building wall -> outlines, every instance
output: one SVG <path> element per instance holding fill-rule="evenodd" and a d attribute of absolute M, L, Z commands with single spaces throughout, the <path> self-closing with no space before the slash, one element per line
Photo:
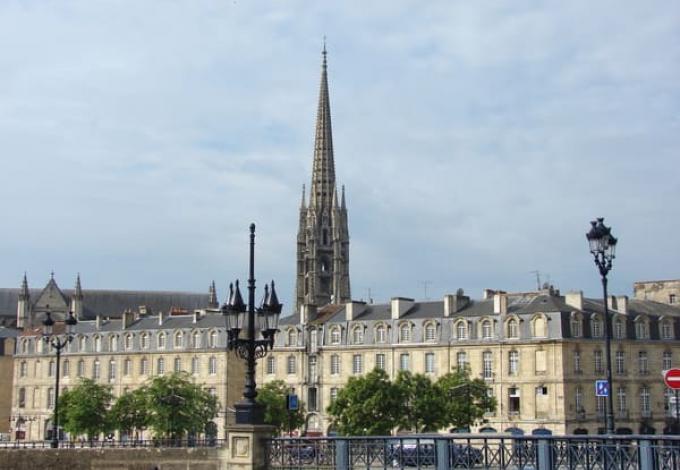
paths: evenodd
<path fill-rule="evenodd" d="M 140 386 L 155 376 L 172 373 L 175 369 L 175 359 L 180 360 L 180 371 L 190 372 L 196 383 L 218 396 L 221 411 L 215 421 L 218 427 L 218 437 L 223 439 L 228 410 L 241 398 L 244 381 L 244 362 L 226 349 L 226 334 L 221 330 L 214 346 L 210 347 L 206 340 L 208 332 L 216 329 L 195 328 L 183 334 L 184 340 L 181 346 L 174 348 L 173 335 L 176 330 L 164 330 L 166 345 L 164 349 L 158 349 L 156 341 L 159 331 L 148 330 L 148 349 L 140 350 L 139 343 L 134 342 L 131 350 L 125 350 L 124 338 L 129 333 L 140 336 L 141 331 L 128 332 L 124 330 L 117 331 L 93 332 L 76 336 L 74 340 L 62 353 L 60 377 L 60 391 L 75 386 L 81 377 L 91 378 L 102 384 L 110 385 L 115 398 Z M 19 418 L 24 419 L 25 440 L 42 440 L 45 436 L 46 424 L 51 416 L 52 406 L 48 401 L 48 397 L 55 384 L 55 376 L 50 373 L 50 363 L 55 363 L 55 350 L 48 350 L 38 336 L 27 335 L 19 338 L 17 353 L 14 359 L 14 381 L 12 405 L 12 438 L 17 438 L 16 431 L 23 427 L 16 425 Z M 191 342 L 192 332 L 202 333 L 203 342 L 195 348 Z M 116 337 L 118 345 L 115 351 L 108 349 L 110 336 Z M 101 352 L 93 351 L 95 336 L 101 337 Z M 148 369 L 146 373 L 141 372 L 141 364 L 145 359 Z M 79 351 L 81 338 L 85 338 L 85 351 Z M 115 364 L 115 376 L 110 377 L 110 364 Z M 164 361 L 164 372 L 159 371 L 159 358 Z M 199 361 L 197 371 L 192 370 L 193 360 Z M 208 368 L 213 357 L 215 366 L 213 372 Z M 95 376 L 95 364 L 99 364 L 99 377 Z M 125 373 L 126 360 L 130 365 L 129 372 Z M 78 375 L 79 363 L 82 363 L 82 374 Z M 139 438 L 151 436 L 149 430 Z M 24 393 L 23 404 L 19 398 Z"/>
<path fill-rule="evenodd" d="M 15 347 L 15 338 L 0 338 L 0 370 L 0 383 L 4 385 L 0 387 L 0 436 L 9 433 L 10 427 L 11 408 L 12 392 L 12 387 L 6 385 L 12 383 L 14 363 L 13 358 Z"/>
<path fill-rule="evenodd" d="M 649 300 L 674 305 L 680 305 L 680 280 L 661 280 L 659 281 L 642 281 L 634 283 L 634 298 L 642 300 Z"/>

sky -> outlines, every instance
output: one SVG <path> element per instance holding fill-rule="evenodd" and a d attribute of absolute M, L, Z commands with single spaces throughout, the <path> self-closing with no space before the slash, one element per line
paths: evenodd
<path fill-rule="evenodd" d="M 214 279 L 222 301 L 229 281 L 248 278 L 248 224 L 257 223 L 256 274 L 258 285 L 275 278 L 280 298 L 290 309 L 294 285 L 296 237 L 301 186 L 310 181 L 323 39 L 326 35 L 337 183 L 346 185 L 349 216 L 352 298 L 381 302 L 395 296 L 437 299 L 460 288 L 477 299 L 485 288 L 524 291 L 536 289 L 536 272 L 563 292 L 578 289 L 590 296 L 601 296 L 600 280 L 584 238 L 591 219 L 602 216 L 620 241 L 610 280 L 610 292 L 631 295 L 634 280 L 679 279 L 680 187 L 680 3 L 663 1 L 342 1 L 63 1 L 1 0 L 0 5 L 0 185 L 4 229 L 0 233 L 0 287 L 18 287 L 25 271 L 31 287 L 43 287 L 53 270 L 60 287 L 71 288 L 79 272 L 85 289 L 119 289 L 205 291 Z"/>

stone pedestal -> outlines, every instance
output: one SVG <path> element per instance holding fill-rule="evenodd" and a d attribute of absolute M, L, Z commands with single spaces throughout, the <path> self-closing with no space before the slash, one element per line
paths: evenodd
<path fill-rule="evenodd" d="M 266 439 L 273 437 L 275 430 L 275 426 L 265 425 L 236 424 L 228 426 L 226 430 L 228 447 L 227 466 L 228 470 L 263 470 L 267 468 L 266 455 Z"/>

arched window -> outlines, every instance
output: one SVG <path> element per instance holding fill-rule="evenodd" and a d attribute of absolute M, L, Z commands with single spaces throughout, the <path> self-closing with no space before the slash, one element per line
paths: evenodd
<path fill-rule="evenodd" d="M 467 321 L 461 320 L 456 323 L 456 335 L 458 340 L 463 340 L 468 339 L 468 325 Z"/>
<path fill-rule="evenodd" d="M 436 341 L 436 324 L 433 322 L 428 322 L 425 326 L 424 337 L 425 341 L 430 342 Z"/>
<path fill-rule="evenodd" d="M 183 334 L 181 331 L 177 331 L 174 336 L 174 348 L 182 348 L 183 346 Z"/>
<path fill-rule="evenodd" d="M 592 337 L 595 338 L 599 338 L 603 336 L 603 325 L 602 320 L 599 315 L 593 315 L 591 321 Z"/>
<path fill-rule="evenodd" d="M 101 352 L 102 348 L 102 344 L 101 337 L 98 335 L 97 334 L 94 338 L 94 348 L 95 352 Z"/>
<path fill-rule="evenodd" d="M 209 347 L 211 348 L 215 348 L 217 345 L 217 333 L 215 330 L 211 330 L 209 334 Z"/>
<path fill-rule="evenodd" d="M 109 351 L 114 352 L 118 350 L 118 336 L 116 335 L 112 335 L 110 336 L 109 337 Z"/>
<path fill-rule="evenodd" d="M 519 324 L 517 320 L 518 319 L 512 318 L 507 321 L 507 338 L 514 339 L 520 338 L 519 337 Z"/>
<path fill-rule="evenodd" d="M 157 348 L 160 349 L 165 349 L 166 340 L 166 336 L 165 333 L 161 332 L 160 332 L 157 337 Z"/>
<path fill-rule="evenodd" d="M 399 328 L 399 332 L 400 342 L 410 342 L 411 340 L 411 325 L 408 323 L 402 323 Z"/>
<path fill-rule="evenodd" d="M 182 368 L 182 365 L 181 358 L 177 357 L 174 360 L 174 372 L 181 372 Z"/>
<path fill-rule="evenodd" d="M 647 320 L 644 318 L 640 318 L 635 322 L 636 338 L 639 339 L 649 339 L 649 326 Z"/>
<path fill-rule="evenodd" d="M 198 331 L 194 331 L 192 335 L 192 347 L 196 349 L 201 347 L 200 334 Z"/>
<path fill-rule="evenodd" d="M 330 334 L 330 342 L 332 345 L 336 345 L 340 344 L 341 340 L 341 331 L 339 327 L 335 327 L 331 329 Z M 290 331 L 289 333 L 289 345 L 290 343 Z"/>
<path fill-rule="evenodd" d="M 482 331 L 482 338 L 485 339 L 490 339 L 493 337 L 493 333 L 492 322 L 489 320 L 483 320 L 482 323 L 481 327 Z"/>
<path fill-rule="evenodd" d="M 547 336 L 547 329 L 546 320 L 543 315 L 538 315 L 533 318 L 532 323 L 532 329 L 533 337 L 537 337 L 541 338 Z"/>
<path fill-rule="evenodd" d="M 571 332 L 572 337 L 577 337 L 577 338 L 582 336 L 582 319 L 580 314 L 576 313 L 571 316 L 570 324 Z"/>
<path fill-rule="evenodd" d="M 667 319 L 664 319 L 661 323 L 661 335 L 662 339 L 673 339 L 674 334 L 673 329 L 673 325 L 671 321 Z"/>
<path fill-rule="evenodd" d="M 289 329 L 288 332 L 287 345 L 290 346 L 296 346 L 297 344 L 297 330 L 293 329 Z"/>
<path fill-rule="evenodd" d="M 164 375 L 165 371 L 165 361 L 163 357 L 157 359 L 157 374 L 160 375 Z"/>
<path fill-rule="evenodd" d="M 375 332 L 375 339 L 376 343 L 385 343 L 386 341 L 386 329 L 384 325 L 381 324 L 376 327 Z"/>
<path fill-rule="evenodd" d="M 125 349 L 127 350 L 131 350 L 133 347 L 133 336 L 130 334 L 129 334 L 125 336 Z"/>
<path fill-rule="evenodd" d="M 616 318 L 615 322 L 614 323 L 614 338 L 619 339 L 623 339 L 625 336 L 625 326 L 624 321 L 620 318 Z"/>
<path fill-rule="evenodd" d="M 354 328 L 352 332 L 353 344 L 363 344 L 364 340 L 364 331 L 362 326 L 358 326 Z"/>
<path fill-rule="evenodd" d="M 140 347 L 143 349 L 148 349 L 149 344 L 148 339 L 148 334 L 145 332 L 140 335 Z"/>
<path fill-rule="evenodd" d="M 148 373 L 148 361 L 146 358 L 142 358 L 140 361 L 140 375 L 147 375 Z"/>

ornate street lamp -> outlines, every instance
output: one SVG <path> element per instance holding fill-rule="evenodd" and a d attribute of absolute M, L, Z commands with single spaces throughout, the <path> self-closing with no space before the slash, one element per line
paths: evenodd
<path fill-rule="evenodd" d="M 250 247 L 248 293 L 248 305 L 244 303 L 237 280 L 234 285 L 230 283 L 230 291 L 228 301 L 222 306 L 222 312 L 225 318 L 228 335 L 228 349 L 235 352 L 237 356 L 246 361 L 246 377 L 243 395 L 243 400 L 235 404 L 236 424 L 264 424 L 263 408 L 254 401 L 257 395 L 255 377 L 256 360 L 265 357 L 268 351 L 273 348 L 275 334 L 278 330 L 278 322 L 282 307 L 278 300 L 273 280 L 270 287 L 265 284 L 265 292 L 260 308 L 255 308 L 254 250 L 255 224 L 250 224 Z M 244 338 L 239 337 L 244 327 L 248 330 Z M 262 339 L 256 339 L 256 327 L 260 332 Z"/>
<path fill-rule="evenodd" d="M 58 448 L 59 444 L 58 425 L 59 387 L 61 350 L 69 343 L 73 340 L 73 328 L 77 323 L 77 319 L 73 316 L 73 312 L 69 312 L 68 316 L 64 322 L 65 326 L 65 336 L 61 337 L 54 334 L 53 327 L 55 323 L 51 316 L 51 312 L 48 305 L 46 305 L 47 310 L 43 322 L 43 339 L 47 344 L 52 346 L 56 351 L 55 389 L 54 414 L 51 445 L 52 448 Z"/>
<path fill-rule="evenodd" d="M 613 434 L 615 429 L 615 424 L 613 408 L 613 389 L 611 359 L 611 325 L 609 315 L 607 285 L 607 275 L 612 267 L 612 262 L 615 257 L 615 250 L 617 243 L 617 239 L 611 235 L 611 228 L 604 225 L 604 218 L 597 218 L 597 220 L 591 222 L 591 229 L 586 235 L 588 241 L 590 246 L 590 251 L 593 255 L 601 276 L 603 291 L 604 325 L 604 329 L 606 356 L 606 378 L 608 386 L 607 407 L 605 414 L 605 425 L 607 434 Z"/>

